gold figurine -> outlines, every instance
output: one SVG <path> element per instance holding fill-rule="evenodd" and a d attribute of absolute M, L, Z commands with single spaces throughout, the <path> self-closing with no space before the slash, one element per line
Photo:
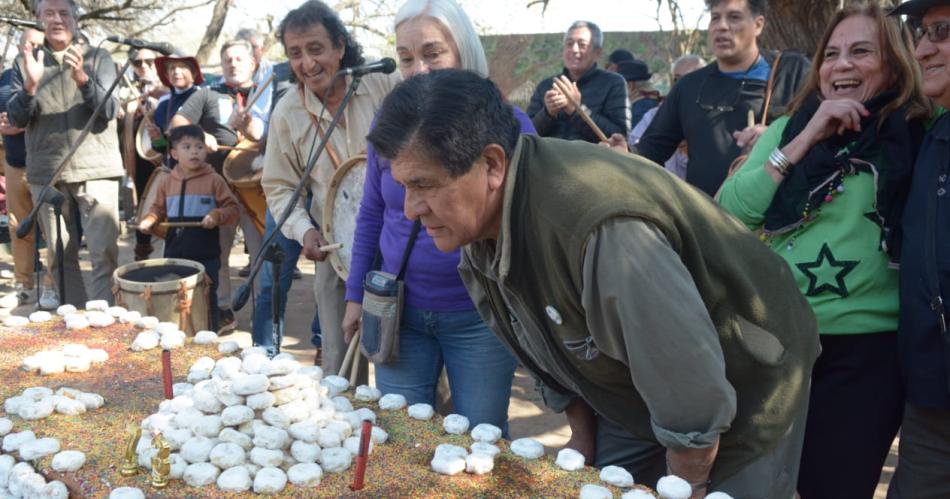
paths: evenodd
<path fill-rule="evenodd" d="M 136 450 L 141 436 L 142 430 L 139 425 L 131 424 L 127 429 L 129 436 L 127 443 L 124 462 L 120 469 L 120 473 L 124 476 L 131 476 L 138 473 L 137 455 Z"/>
<path fill-rule="evenodd" d="M 154 488 L 163 488 L 167 486 L 170 472 L 170 448 L 167 442 L 160 433 L 152 438 L 152 447 L 158 450 L 157 454 L 151 459 L 152 470 L 151 477 L 151 483 Z"/>

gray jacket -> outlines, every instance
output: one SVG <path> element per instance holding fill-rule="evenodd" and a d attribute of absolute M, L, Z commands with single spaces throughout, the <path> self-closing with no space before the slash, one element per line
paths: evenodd
<path fill-rule="evenodd" d="M 116 69 L 112 59 L 107 51 L 90 47 L 85 51 L 83 66 L 90 80 L 82 87 L 78 87 L 71 77 L 69 65 L 58 63 L 50 48 L 44 45 L 40 50 L 44 51 L 45 72 L 35 96 L 28 95 L 23 89 L 22 56 L 17 56 L 12 83 L 12 96 L 8 104 L 8 116 L 13 125 L 26 129 L 27 167 L 28 182 L 33 185 L 42 185 L 50 181 L 56 168 L 63 160 L 100 101 L 106 98 L 106 91 L 116 78 Z M 61 177 L 61 182 L 78 182 L 122 176 L 123 172 L 115 120 L 117 105 L 116 99 L 110 95 L 84 142 L 70 160 Z"/>

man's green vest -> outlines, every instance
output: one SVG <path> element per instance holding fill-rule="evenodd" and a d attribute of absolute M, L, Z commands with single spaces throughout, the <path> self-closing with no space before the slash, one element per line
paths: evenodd
<path fill-rule="evenodd" d="M 641 157 L 619 154 L 604 147 L 523 135 L 511 161 L 506 181 L 501 240 L 511 260 L 496 282 L 473 269 L 469 247 L 460 268 L 467 286 L 482 288 L 472 295 L 487 296 L 478 306 L 487 321 L 527 367 L 554 389 L 567 391 L 535 364 L 519 343 L 514 328 L 523 323 L 526 331 L 540 331 L 553 357 L 551 370 L 568 374 L 592 409 L 641 439 L 655 441 L 647 407 L 634 386 L 629 369 L 622 363 L 603 354 L 587 361 L 566 347 L 592 340 L 581 302 L 582 268 L 587 240 L 598 226 L 612 217 L 635 217 L 651 222 L 664 234 L 689 271 L 718 332 L 726 366 L 726 376 L 737 392 L 737 414 L 729 431 L 721 435 L 719 455 L 711 475 L 714 481 L 729 477 L 751 461 L 772 449 L 787 433 L 808 393 L 808 382 L 819 347 L 816 319 L 797 287 L 786 262 L 761 243 L 755 235 L 703 193 Z M 529 315 L 512 322 L 501 291 L 520 300 Z M 549 304 L 557 308 L 561 319 L 556 323 L 544 311 Z M 662 335 L 664 331 L 640 331 L 636 333 Z"/>

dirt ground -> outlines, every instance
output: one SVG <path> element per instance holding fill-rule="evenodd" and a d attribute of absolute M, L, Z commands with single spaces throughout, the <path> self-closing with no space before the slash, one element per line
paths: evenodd
<path fill-rule="evenodd" d="M 516 372 L 509 411 L 510 431 L 512 438 L 532 437 L 544 444 L 549 452 L 556 452 L 569 439 L 569 430 L 562 415 L 556 414 L 545 408 L 539 395 L 534 391 L 534 379 L 522 369 Z M 291 353 L 303 364 L 313 363 L 315 349 L 310 343 L 310 328 L 314 307 L 312 284 L 314 269 L 313 263 L 301 258 L 299 262 L 302 278 L 294 281 L 289 297 L 285 321 L 286 328 L 282 351 Z M 244 347 L 251 345 L 251 302 L 236 314 L 239 330 L 225 338 L 236 340 Z M 884 470 L 874 499 L 884 499 L 889 481 L 897 461 L 897 442 L 896 439 Z M 236 289 L 244 280 L 237 276 L 237 271 L 247 263 L 249 257 L 243 253 L 243 245 L 236 245 L 231 255 L 232 289 Z M 132 248 L 135 238 L 130 234 L 124 234 L 120 240 L 120 265 L 132 262 Z M 12 269 L 12 259 L 8 250 L 0 250 L 0 269 Z M 26 315 L 33 310 L 32 304 L 12 310 L 0 310 L 0 318 L 11 313 Z M 0 285 L 0 292 L 13 284 L 7 281 Z M 83 271 L 89 271 L 89 264 L 87 259 L 82 262 Z M 161 252 L 159 244 L 152 256 L 160 258 Z M 88 258 L 84 249 L 80 258 Z"/>

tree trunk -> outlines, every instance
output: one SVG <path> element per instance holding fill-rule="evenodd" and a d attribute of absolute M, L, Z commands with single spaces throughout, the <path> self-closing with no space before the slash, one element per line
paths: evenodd
<path fill-rule="evenodd" d="M 762 46 L 769 49 L 794 49 L 800 51 L 809 57 L 813 55 L 829 20 L 844 2 L 840 0 L 774 0 L 769 2 L 768 11 L 766 17 L 766 26 L 759 40 Z M 898 4 L 900 0 L 876 0 L 880 5 L 890 6 Z"/>
<path fill-rule="evenodd" d="M 199 47 L 196 57 L 201 65 L 206 64 L 214 49 L 225 23 L 228 11 L 232 4 L 233 0 L 216 0 L 214 6 L 212 18 L 209 23 L 207 29 Z"/>

